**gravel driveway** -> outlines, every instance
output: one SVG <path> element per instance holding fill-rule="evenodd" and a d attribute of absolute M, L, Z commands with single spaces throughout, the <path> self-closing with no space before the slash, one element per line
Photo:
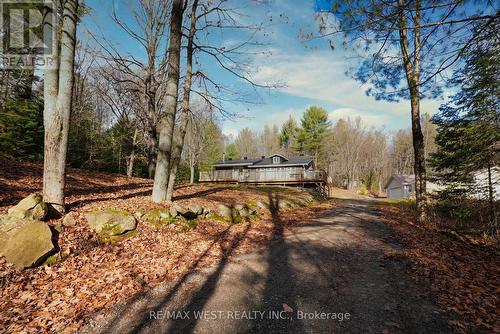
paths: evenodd
<path fill-rule="evenodd" d="M 165 284 L 133 298 L 127 303 L 115 308 L 111 313 L 89 324 L 83 332 L 90 333 L 333 333 L 451 333 L 445 314 L 440 312 L 429 298 L 427 293 L 409 277 L 407 264 L 397 256 L 399 246 L 369 200 L 345 200 L 329 215 L 316 220 L 291 232 L 276 228 L 274 241 L 270 243 L 266 251 L 234 257 L 229 261 L 223 261 L 217 266 L 198 272 L 175 284 Z M 273 218 L 277 223 L 280 218 L 278 199 L 273 200 Z"/>

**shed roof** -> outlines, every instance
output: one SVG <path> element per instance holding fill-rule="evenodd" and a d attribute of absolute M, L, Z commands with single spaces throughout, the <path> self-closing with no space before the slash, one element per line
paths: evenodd
<path fill-rule="evenodd" d="M 402 185 L 403 184 L 413 184 L 415 181 L 415 175 L 395 174 L 391 176 L 386 184 L 385 188 L 387 188 L 391 182 L 395 181 Z"/>

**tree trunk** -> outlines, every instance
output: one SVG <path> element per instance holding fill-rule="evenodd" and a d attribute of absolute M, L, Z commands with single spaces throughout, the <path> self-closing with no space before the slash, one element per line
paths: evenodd
<path fill-rule="evenodd" d="M 132 142 L 132 147 L 127 168 L 127 176 L 130 177 L 132 177 L 135 158 L 138 130 L 137 127 L 134 132 L 134 134 Z"/>
<path fill-rule="evenodd" d="M 194 184 L 194 165 L 192 164 L 190 164 L 190 184 Z"/>
<path fill-rule="evenodd" d="M 495 236 L 496 234 L 497 236 L 497 222 L 495 213 L 494 202 L 494 195 L 492 177 L 491 169 L 491 165 L 492 164 L 488 165 L 488 189 L 489 211 L 489 219 L 491 234 Z"/>
<path fill-rule="evenodd" d="M 421 10 L 419 0 L 415 1 L 415 13 L 414 24 L 416 28 L 414 30 L 414 42 L 413 63 L 411 59 L 407 35 L 407 21 L 404 12 L 404 0 L 398 0 L 399 14 L 399 27 L 400 43 L 408 86 L 410 94 L 411 116 L 414 157 L 415 190 L 417 217 L 420 223 L 425 222 L 426 218 L 425 205 L 426 207 L 426 177 L 425 154 L 424 140 L 420 120 L 420 97 L 419 93 L 420 77 L 420 27 L 419 29 Z"/>
<path fill-rule="evenodd" d="M 170 163 L 170 172 L 167 190 L 166 201 L 171 202 L 172 200 L 177 170 L 180 162 L 185 139 L 186 132 L 189 120 L 190 102 L 190 96 L 192 80 L 192 69 L 193 47 L 193 41 L 196 30 L 196 13 L 198 4 L 198 0 L 194 0 L 192 5 L 191 16 L 191 23 L 187 46 L 186 57 L 186 73 L 184 83 L 184 85 L 182 112 L 180 116 L 180 123 L 178 129 L 177 136 L 173 150 Z"/>
<path fill-rule="evenodd" d="M 45 202 L 49 205 L 52 215 L 57 216 L 64 213 L 64 197 L 65 177 L 66 157 L 68 142 L 70 114 L 74 76 L 73 68 L 74 64 L 76 33 L 77 12 L 79 4 L 78 0 L 69 0 L 64 3 L 62 23 L 62 30 L 57 39 L 60 44 L 59 52 L 57 47 L 53 48 L 53 58 L 59 64 L 53 64 L 45 69 L 44 94 L 44 121 L 45 135 L 44 158 L 43 187 L 43 195 Z"/>
<path fill-rule="evenodd" d="M 157 134 L 155 129 L 151 128 L 148 132 L 147 148 L 148 154 L 148 176 L 151 180 L 152 179 L 154 178 L 157 160 L 158 142 Z"/>
<path fill-rule="evenodd" d="M 182 34 L 181 30 L 183 15 L 183 0 L 174 0 L 172 6 L 170 28 L 170 42 L 167 61 L 167 75 L 165 105 L 165 113 L 160 122 L 160 132 L 158 154 L 152 196 L 152 201 L 158 203 L 164 201 L 167 196 L 167 187 L 169 176 L 175 117 L 177 105 L 180 64 L 180 54 Z"/>

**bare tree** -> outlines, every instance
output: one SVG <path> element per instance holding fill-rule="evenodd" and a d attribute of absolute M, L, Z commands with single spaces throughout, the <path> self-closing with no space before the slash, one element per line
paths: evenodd
<path fill-rule="evenodd" d="M 391 158 L 392 172 L 399 174 L 412 174 L 414 161 L 414 158 L 412 146 L 412 135 L 410 129 L 403 129 L 397 131 L 394 135 L 392 140 L 391 149 Z"/>
<path fill-rule="evenodd" d="M 171 4 L 171 0 L 137 0 L 130 6 L 130 15 L 134 20 L 134 25 L 130 24 L 127 19 L 123 19 L 113 10 L 111 17 L 114 23 L 133 40 L 137 42 L 144 50 L 146 54 L 146 60 L 137 59 L 134 55 L 119 51 L 115 45 L 104 36 L 95 39 L 101 47 L 103 52 L 103 58 L 107 64 L 105 68 L 109 77 L 120 83 L 129 83 L 128 88 L 138 94 L 143 108 L 138 109 L 136 115 L 142 126 L 146 139 L 149 177 L 153 178 L 155 170 L 158 147 L 158 135 L 157 128 L 162 114 L 163 98 L 165 91 L 161 86 L 165 78 L 166 54 L 161 47 L 162 38 L 164 38 Z M 119 73 L 126 74 L 120 78 L 114 76 Z"/>
<path fill-rule="evenodd" d="M 60 2 L 62 6 L 62 15 L 57 16 L 58 27 L 50 27 L 51 21 L 47 19 L 50 15 L 45 14 L 46 19 L 43 24 L 50 29 L 56 29 L 57 35 L 53 49 L 53 55 L 54 63 L 44 69 L 44 116 L 45 138 L 43 183 L 43 199 L 53 208 L 55 214 L 64 214 L 64 194 L 66 161 L 71 107 L 72 103 L 72 92 L 74 80 L 74 75 L 73 71 L 76 41 L 76 33 L 78 17 L 79 0 L 65 0 Z M 46 7 L 48 12 L 50 8 Z"/>
<path fill-rule="evenodd" d="M 331 177 L 339 183 L 346 186 L 347 189 L 351 189 L 355 181 L 359 178 L 360 162 L 365 131 L 360 117 L 354 120 L 347 118 L 348 120 L 340 119 L 331 131 L 328 132 L 324 140 L 322 141 L 321 156 L 320 160 Z"/>
<path fill-rule="evenodd" d="M 244 157 L 256 157 L 258 153 L 257 142 L 257 136 L 253 131 L 248 128 L 243 128 L 238 134 L 236 138 L 234 143 L 238 152 Z"/>
<path fill-rule="evenodd" d="M 167 62 L 167 76 L 164 102 L 165 110 L 159 125 L 160 130 L 158 156 L 153 188 L 152 200 L 157 203 L 161 202 L 167 199 L 167 189 L 170 172 L 170 163 L 174 131 L 175 118 L 177 107 L 178 91 L 180 72 L 180 57 L 182 34 L 182 24 L 184 8 L 184 0 L 174 0 L 172 5 L 170 25 L 170 39 Z"/>
<path fill-rule="evenodd" d="M 260 155 L 268 156 L 275 153 L 280 153 L 280 140 L 279 136 L 280 134 L 276 124 L 271 127 L 265 124 L 263 132 L 259 136 L 259 145 L 258 150 Z"/>
<path fill-rule="evenodd" d="M 193 68 L 194 36 L 195 38 L 196 31 L 198 0 L 193 0 L 190 16 L 190 26 L 187 38 L 186 55 L 186 73 L 184 81 L 182 106 L 181 109 L 180 119 L 174 142 L 173 151 L 170 160 L 170 172 L 167 189 L 166 200 L 169 203 L 172 199 L 174 189 L 176 174 L 181 157 L 185 139 L 186 132 L 189 120 L 191 87 L 192 86 Z"/>

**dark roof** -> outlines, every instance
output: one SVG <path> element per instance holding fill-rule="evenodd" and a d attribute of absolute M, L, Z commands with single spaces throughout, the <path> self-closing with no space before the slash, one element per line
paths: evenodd
<path fill-rule="evenodd" d="M 226 166 L 228 167 L 233 166 L 246 166 L 254 168 L 262 167 L 267 166 L 273 167 L 280 166 L 300 166 L 307 165 L 312 162 L 313 158 L 310 156 L 286 156 L 279 154 L 275 154 L 264 158 L 252 158 L 232 160 L 227 160 L 224 162 L 220 161 L 213 165 L 217 167 Z M 278 164 L 273 164 L 273 156 L 279 156 L 285 158 Z"/>
<path fill-rule="evenodd" d="M 385 188 L 387 188 L 392 181 L 395 181 L 399 183 L 400 184 L 413 184 L 415 181 L 415 176 L 413 175 L 397 174 L 395 174 L 391 176 L 386 185 Z"/>

